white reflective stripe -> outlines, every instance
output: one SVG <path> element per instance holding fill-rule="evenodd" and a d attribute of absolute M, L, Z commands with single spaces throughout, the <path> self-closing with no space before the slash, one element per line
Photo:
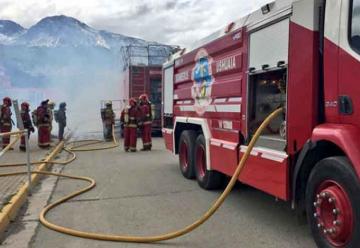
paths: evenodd
<path fill-rule="evenodd" d="M 288 154 L 287 154 L 284 152 L 278 151 L 263 147 L 254 147 L 251 153 L 251 155 L 255 156 L 259 156 L 257 155 L 261 154 L 261 158 L 262 158 L 282 163 L 286 159 L 288 158 Z M 240 151 L 241 153 L 245 153 L 248 147 L 246 146 L 240 146 Z"/>
<path fill-rule="evenodd" d="M 204 112 L 217 112 L 216 109 L 216 105 L 210 105 L 206 107 L 206 111 Z"/>
<path fill-rule="evenodd" d="M 246 146 L 241 145 L 240 147 L 240 151 L 241 153 L 245 153 L 248 147 Z"/>
<path fill-rule="evenodd" d="M 174 96 L 174 100 L 180 99 L 179 98 L 177 94 L 176 93 Z"/>
<path fill-rule="evenodd" d="M 245 153 L 247 150 L 248 146 L 240 146 L 240 151 L 241 153 Z M 253 156 L 258 156 L 259 153 L 253 150 L 252 150 L 250 154 Z"/>
<path fill-rule="evenodd" d="M 216 112 L 223 112 L 240 113 L 241 111 L 241 105 L 227 105 L 223 104 L 225 105 L 215 105 L 216 107 Z"/>
<path fill-rule="evenodd" d="M 235 150 L 236 148 L 236 146 L 225 144 L 223 144 L 223 148 L 231 150 Z"/>
<path fill-rule="evenodd" d="M 215 98 L 214 103 L 225 103 L 227 99 L 225 98 L 218 98 L 220 99 L 216 99 Z"/>
<path fill-rule="evenodd" d="M 176 117 L 176 122 L 187 123 L 187 117 Z M 174 129 L 175 131 L 175 128 Z"/>
<path fill-rule="evenodd" d="M 206 111 L 204 112 L 218 112 L 225 113 L 223 112 L 234 113 L 240 113 L 241 111 L 241 104 L 232 105 L 226 104 L 222 104 L 224 105 L 210 105 L 206 107 Z M 193 105 L 192 106 L 186 105 L 181 105 L 183 106 L 179 106 L 181 112 L 182 111 L 195 111 L 195 109 Z"/>
<path fill-rule="evenodd" d="M 194 106 L 180 106 L 180 110 L 183 111 L 195 111 Z"/>
<path fill-rule="evenodd" d="M 178 101 L 175 103 L 180 104 L 184 104 L 184 101 Z"/>
<path fill-rule="evenodd" d="M 188 101 L 183 101 L 183 104 L 191 104 L 193 102 L 190 100 L 186 100 Z"/>
<path fill-rule="evenodd" d="M 165 133 L 172 134 L 173 132 L 173 130 L 172 129 L 164 128 L 161 130 Z"/>
<path fill-rule="evenodd" d="M 221 147 L 222 144 L 222 147 L 226 149 L 235 150 L 238 144 L 236 143 L 223 140 L 217 139 L 211 139 L 211 145 L 212 145 L 216 146 Z"/>
<path fill-rule="evenodd" d="M 269 155 L 283 159 L 287 158 L 289 156 L 284 152 L 283 152 L 271 149 L 264 147 L 255 147 L 254 150 L 261 153 L 265 154 L 269 154 Z"/>
<path fill-rule="evenodd" d="M 235 97 L 233 98 L 229 98 L 228 102 L 242 102 L 242 97 Z"/>
<path fill-rule="evenodd" d="M 216 146 L 221 147 L 221 142 L 211 141 L 211 145 L 212 145 Z"/>
<path fill-rule="evenodd" d="M 279 158 L 281 157 L 274 156 L 270 154 L 263 153 L 261 156 L 263 158 L 274 161 L 282 163 L 282 161 L 283 163 L 285 159 L 283 158 Z"/>

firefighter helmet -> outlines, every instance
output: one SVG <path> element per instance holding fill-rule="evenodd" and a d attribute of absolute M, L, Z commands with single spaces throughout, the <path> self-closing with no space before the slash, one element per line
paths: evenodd
<path fill-rule="evenodd" d="M 148 102 L 149 101 L 148 96 L 147 94 L 142 94 L 139 98 L 140 101 L 144 102 Z"/>
<path fill-rule="evenodd" d="M 49 108 L 54 109 L 56 104 L 54 103 L 56 102 L 54 102 L 50 100 L 49 99 L 48 104 Z"/>
<path fill-rule="evenodd" d="M 21 104 L 21 110 L 29 110 L 30 105 L 28 104 L 30 103 L 24 102 L 22 103 Z"/>
<path fill-rule="evenodd" d="M 4 97 L 3 100 L 3 104 L 9 106 L 13 105 L 12 104 L 11 99 L 8 97 Z"/>
<path fill-rule="evenodd" d="M 131 106 L 135 106 L 137 103 L 135 98 L 130 98 L 129 101 L 129 105 Z"/>
<path fill-rule="evenodd" d="M 105 104 L 105 106 L 112 106 L 112 101 L 106 101 Z"/>

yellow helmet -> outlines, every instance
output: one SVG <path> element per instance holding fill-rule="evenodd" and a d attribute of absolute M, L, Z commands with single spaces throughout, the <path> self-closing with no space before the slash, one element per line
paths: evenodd
<path fill-rule="evenodd" d="M 54 104 L 56 103 L 50 100 L 48 103 L 48 106 L 51 107 L 55 107 L 56 104 Z"/>

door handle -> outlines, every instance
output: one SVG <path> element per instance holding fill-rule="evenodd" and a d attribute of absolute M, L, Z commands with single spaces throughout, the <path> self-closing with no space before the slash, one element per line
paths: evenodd
<path fill-rule="evenodd" d="M 353 105 L 352 100 L 350 96 L 339 96 L 339 110 L 341 114 L 346 115 L 352 115 L 353 113 Z"/>

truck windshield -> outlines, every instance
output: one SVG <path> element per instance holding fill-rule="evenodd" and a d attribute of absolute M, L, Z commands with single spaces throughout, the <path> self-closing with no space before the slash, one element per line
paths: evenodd
<path fill-rule="evenodd" d="M 350 39 L 350 43 L 353 49 L 360 53 L 360 0 L 353 0 L 352 3 L 351 15 L 350 26 L 350 35 L 349 33 Z"/>

